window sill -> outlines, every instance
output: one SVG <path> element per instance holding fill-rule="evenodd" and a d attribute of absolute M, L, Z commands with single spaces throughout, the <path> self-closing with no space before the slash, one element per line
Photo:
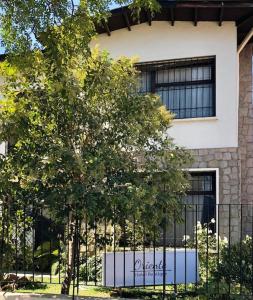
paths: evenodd
<path fill-rule="evenodd" d="M 172 119 L 174 120 L 171 122 L 176 123 L 192 122 L 212 121 L 217 121 L 218 119 L 218 117 L 216 116 L 212 117 L 208 117 L 194 118 L 176 119 Z"/>

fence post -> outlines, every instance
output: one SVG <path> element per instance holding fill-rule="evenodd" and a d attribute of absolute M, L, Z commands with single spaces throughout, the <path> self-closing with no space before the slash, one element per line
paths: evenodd
<path fill-rule="evenodd" d="M 176 285 L 177 279 L 177 271 L 176 267 L 177 263 L 177 257 L 176 253 L 177 245 L 177 235 L 176 224 L 177 226 L 176 221 L 176 210 L 174 209 L 173 219 L 174 229 L 174 243 L 173 241 L 174 245 L 174 294 L 177 295 L 177 283 Z"/>
<path fill-rule="evenodd" d="M 251 253 L 252 253 L 251 261 L 252 269 L 253 269 L 253 205 L 251 205 L 251 223 L 252 227 L 251 232 L 251 243 L 252 243 L 251 245 L 252 249 Z M 251 291 L 251 295 L 253 295 L 253 271 L 252 272 L 252 282 Z"/>
<path fill-rule="evenodd" d="M 229 235 L 228 239 L 229 255 L 229 268 L 231 271 L 231 204 L 229 204 L 229 231 L 228 235 Z M 229 274 L 229 297 L 231 293 L 231 274 Z"/>
<path fill-rule="evenodd" d="M 165 299 L 166 295 L 166 213 L 164 213 L 163 226 L 163 299 Z"/>

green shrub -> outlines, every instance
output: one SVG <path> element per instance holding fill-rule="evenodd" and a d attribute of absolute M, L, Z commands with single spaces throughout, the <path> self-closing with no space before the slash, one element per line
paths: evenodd
<path fill-rule="evenodd" d="M 192 239 L 189 237 L 184 237 L 187 247 L 195 249 L 197 248 L 198 252 L 199 262 L 199 267 L 200 279 L 202 283 L 208 280 L 212 280 L 213 275 L 217 270 L 218 263 L 217 246 L 219 242 L 219 247 L 220 251 L 226 248 L 227 244 L 227 239 L 225 238 L 218 237 L 216 233 L 213 233 L 212 227 L 213 229 L 216 220 L 212 219 L 211 222 L 202 225 L 199 221 L 195 227 L 194 238 Z"/>
<path fill-rule="evenodd" d="M 215 220 L 212 220 L 210 223 L 202 225 L 199 221 L 195 229 L 194 239 L 188 236 L 184 237 L 187 247 L 194 248 L 197 246 L 199 258 L 200 287 L 204 287 L 208 286 L 209 293 L 215 292 L 218 285 L 220 290 L 227 291 L 229 283 L 232 290 L 237 293 L 239 286 L 243 287 L 244 291 L 251 292 L 252 287 L 253 269 L 253 243 L 252 238 L 248 236 L 240 242 L 228 245 L 228 240 L 226 237 L 222 238 L 215 234 L 212 230 Z M 219 245 L 219 254 L 218 251 L 218 243 Z"/>
<path fill-rule="evenodd" d="M 246 238 L 240 242 L 231 245 L 230 248 L 225 247 L 221 250 L 220 257 L 220 261 L 218 266 L 213 275 L 217 282 L 223 281 L 228 284 L 236 285 L 240 284 L 246 288 L 246 289 L 251 290 L 252 288 L 252 280 L 253 276 L 252 267 L 253 260 L 252 253 L 253 249 L 252 248 L 252 238 L 246 235 Z"/>
<path fill-rule="evenodd" d="M 24 210 L 17 210 L 10 215 L 9 216 L 7 208 L 1 208 L 0 217 L 0 264 L 2 268 L 0 271 L 0 274 L 10 270 L 25 271 L 31 270 L 33 265 L 32 255 L 33 249 L 33 235 L 32 231 L 33 219 L 28 214 L 24 214 Z"/>
<path fill-rule="evenodd" d="M 59 247 L 57 242 L 53 242 L 47 241 L 38 246 L 34 253 L 34 257 L 35 259 L 34 261 L 35 269 L 42 272 L 49 271 L 51 267 L 59 258 Z"/>
<path fill-rule="evenodd" d="M 80 274 L 79 272 L 80 280 L 87 282 L 97 282 L 102 280 L 102 260 L 101 256 L 97 256 L 95 259 L 95 256 L 93 256 L 89 258 L 88 257 L 87 262 L 86 262 L 80 266 Z"/>

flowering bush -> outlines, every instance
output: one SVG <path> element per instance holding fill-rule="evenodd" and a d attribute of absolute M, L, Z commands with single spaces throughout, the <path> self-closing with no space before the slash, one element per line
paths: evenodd
<path fill-rule="evenodd" d="M 220 251 L 226 248 L 228 243 L 227 237 L 223 239 L 213 232 L 213 229 L 215 222 L 214 218 L 208 223 L 203 225 L 199 222 L 197 222 L 197 226 L 195 228 L 194 235 L 193 239 L 188 236 L 184 236 L 183 240 L 188 247 L 197 249 L 199 258 L 199 268 L 200 278 L 202 282 L 206 282 L 212 277 L 214 273 L 216 274 L 218 264 L 217 247 L 219 242 L 219 247 Z"/>
<path fill-rule="evenodd" d="M 226 289 L 229 284 L 232 288 L 236 288 L 240 287 L 251 291 L 252 287 L 253 269 L 253 242 L 251 237 L 247 236 L 242 240 L 240 242 L 228 245 L 228 240 L 226 237 L 222 238 L 213 232 L 212 228 L 214 228 L 215 221 L 213 218 L 211 222 L 203 225 L 198 221 L 194 234 L 194 237 L 184 236 L 183 239 L 187 246 L 198 250 L 199 260 L 199 269 L 200 279 L 202 284 L 208 284 L 209 289 L 214 288 L 218 285 Z"/>
<path fill-rule="evenodd" d="M 235 285 L 240 285 L 247 289 L 251 291 L 252 287 L 253 270 L 252 269 L 253 263 L 253 259 L 252 238 L 248 236 L 243 240 L 230 246 L 230 248 L 226 247 L 221 250 L 220 257 L 220 262 L 218 267 L 215 272 L 213 272 L 214 277 L 216 281 L 220 282 L 224 282 L 228 284 Z"/>

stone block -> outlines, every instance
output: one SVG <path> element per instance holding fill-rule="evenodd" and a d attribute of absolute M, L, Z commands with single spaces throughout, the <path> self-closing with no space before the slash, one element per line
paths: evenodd
<path fill-rule="evenodd" d="M 207 166 L 207 162 L 203 162 L 199 163 L 199 168 L 206 168 Z"/>
<path fill-rule="evenodd" d="M 249 195 L 253 195 L 253 185 L 249 185 L 247 188 L 247 192 Z"/>
<path fill-rule="evenodd" d="M 232 161 L 228 161 L 228 166 L 233 167 L 233 166 L 237 166 L 238 165 L 238 161 L 236 160 L 230 160 Z"/>
<path fill-rule="evenodd" d="M 223 156 L 222 153 L 215 153 L 215 159 L 217 160 L 221 160 Z"/>
<path fill-rule="evenodd" d="M 200 149 L 199 151 L 199 155 L 208 155 L 209 153 L 210 152 L 206 149 Z"/>
<path fill-rule="evenodd" d="M 226 183 L 228 183 L 230 179 L 229 176 L 225 175 L 222 177 L 222 181 Z"/>
<path fill-rule="evenodd" d="M 253 175 L 253 167 L 248 167 L 246 171 L 248 177 L 252 177 Z"/>
<path fill-rule="evenodd" d="M 213 168 L 211 167 L 215 168 L 219 166 L 219 164 L 217 160 L 213 160 L 209 162 L 208 163 L 208 167 L 210 167 Z"/>
<path fill-rule="evenodd" d="M 212 154 L 210 154 L 205 157 L 205 161 L 208 162 L 214 160 L 214 155 Z"/>
<path fill-rule="evenodd" d="M 231 168 L 227 168 L 223 170 L 224 174 L 226 175 L 230 175 L 231 173 Z"/>
<path fill-rule="evenodd" d="M 224 189 L 223 192 L 224 195 L 229 195 L 230 193 L 230 189 Z"/>

